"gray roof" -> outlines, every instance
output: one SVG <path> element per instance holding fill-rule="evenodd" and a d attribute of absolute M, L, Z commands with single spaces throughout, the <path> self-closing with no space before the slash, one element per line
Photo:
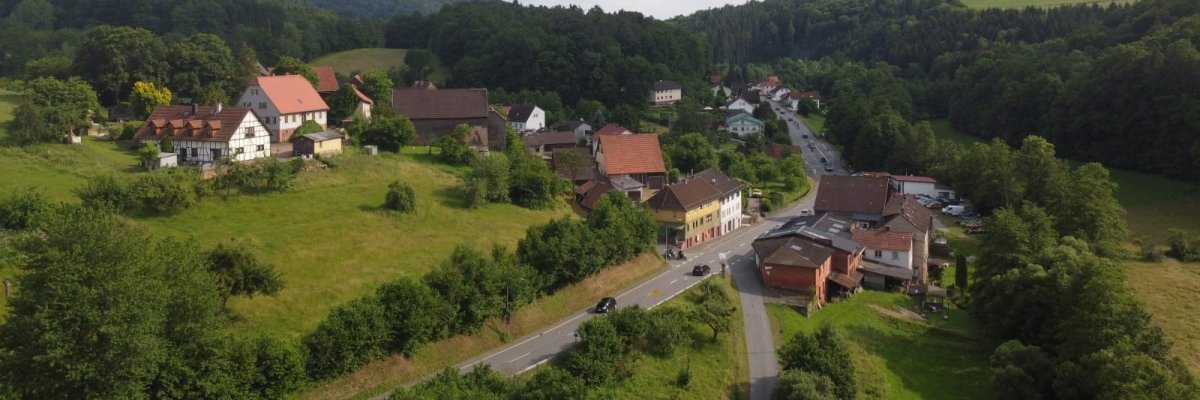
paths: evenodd
<path fill-rule="evenodd" d="M 914 278 L 914 271 L 906 268 L 895 267 L 873 262 L 866 260 L 862 260 L 859 265 L 858 270 L 864 273 L 870 273 L 903 280 L 910 280 Z"/>
<path fill-rule="evenodd" d="M 742 182 L 737 179 L 729 177 L 717 169 L 710 168 L 693 175 L 691 179 L 707 181 L 711 184 L 720 192 L 724 195 L 728 195 L 734 192 L 740 191 L 743 187 Z"/>
<path fill-rule="evenodd" d="M 654 90 L 658 91 L 659 90 L 669 90 L 682 89 L 682 86 L 676 82 L 668 80 L 658 80 L 654 85 Z"/>
<path fill-rule="evenodd" d="M 532 104 L 511 105 L 508 115 L 508 120 L 511 122 L 527 122 L 531 116 L 531 115 L 537 106 Z"/>
<path fill-rule="evenodd" d="M 309 134 L 303 135 L 304 138 L 317 142 L 325 141 L 334 139 L 338 139 L 342 138 L 342 135 L 336 131 L 327 131 Z"/>

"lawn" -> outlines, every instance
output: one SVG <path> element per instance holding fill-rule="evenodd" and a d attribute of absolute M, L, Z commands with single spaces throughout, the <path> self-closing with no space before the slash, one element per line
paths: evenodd
<path fill-rule="evenodd" d="M 403 49 L 373 48 L 363 48 L 328 54 L 313 60 L 308 63 L 313 66 L 331 66 L 339 73 L 348 75 L 354 72 L 359 72 L 372 69 L 387 71 L 394 67 L 399 68 L 405 67 L 405 57 L 407 50 Z M 428 79 L 434 82 L 444 82 L 449 76 L 449 70 L 435 60 L 435 69 Z M 397 85 L 406 85 L 412 82 L 396 82 Z"/>
<path fill-rule="evenodd" d="M 656 255 L 646 254 L 625 264 L 606 269 L 597 275 L 577 284 L 572 285 L 520 309 L 513 316 L 511 325 L 506 326 L 497 318 L 487 322 L 484 329 L 474 335 L 456 337 L 423 347 L 410 359 L 397 355 L 368 365 L 355 372 L 333 380 L 299 395 L 304 399 L 330 399 L 363 398 L 425 378 L 443 369 L 484 353 L 539 330 L 551 324 L 588 308 L 598 297 L 619 292 L 662 271 L 664 264 Z"/>
<path fill-rule="evenodd" d="M 381 283 L 401 277 L 420 277 L 443 261 L 460 243 L 485 251 L 495 243 L 513 248 L 528 226 L 569 214 L 569 208 L 560 204 L 554 210 L 534 211 L 510 205 L 493 204 L 471 211 L 461 208 L 454 170 L 441 165 L 414 160 L 417 155 L 384 153 L 376 157 L 357 155 L 340 156 L 335 169 L 303 174 L 294 190 L 264 195 L 206 199 L 177 215 L 140 220 L 156 234 L 176 236 L 206 248 L 226 239 L 247 243 L 279 269 L 287 285 L 276 297 L 233 298 L 229 301 L 232 330 L 245 333 L 264 333 L 293 340 L 312 330 L 332 307 L 369 293 Z M 413 185 L 419 206 L 414 215 L 398 216 L 379 212 L 388 184 L 396 179 Z"/>
<path fill-rule="evenodd" d="M 1132 232 L 1150 236 L 1160 243 L 1165 241 L 1166 229 L 1171 227 L 1189 229 L 1194 233 L 1199 232 L 1196 227 L 1200 226 L 1200 213 L 1196 213 L 1191 207 L 1200 202 L 1200 186 L 1187 182 L 1154 175 L 1113 168 L 1108 168 L 1112 177 L 1119 186 L 1117 198 L 1127 211 L 1127 221 Z M 938 138 L 955 142 L 968 147 L 980 139 L 958 132 L 944 119 L 929 120 Z M 1072 165 L 1077 166 L 1081 163 L 1072 161 Z"/>
<path fill-rule="evenodd" d="M 783 332 L 776 339 L 777 347 L 797 332 L 812 332 L 823 323 L 832 323 L 847 337 L 856 370 L 859 398 L 878 399 L 990 399 L 988 359 L 994 346 L 982 337 L 966 312 L 950 305 L 948 321 L 932 315 L 926 320 L 907 316 L 913 308 L 913 301 L 904 294 L 872 291 L 866 291 L 845 302 L 834 303 L 816 312 L 812 318 L 806 318 L 787 306 L 775 304 L 767 305 L 775 332 Z"/>
<path fill-rule="evenodd" d="M 825 120 L 825 116 L 818 113 L 808 116 L 798 115 L 803 123 L 807 126 L 812 133 L 816 135 L 820 135 L 824 129 Z"/>
<path fill-rule="evenodd" d="M 643 355 L 631 365 L 632 376 L 620 382 L 594 390 L 589 398 L 596 399 L 718 399 L 722 398 L 749 399 L 748 368 L 742 317 L 738 295 L 729 279 L 717 275 L 708 279 L 720 283 L 738 309 L 732 322 L 733 332 L 720 334 L 716 342 L 712 341 L 712 330 L 706 326 L 693 323 L 688 326 L 692 337 L 691 343 L 680 348 L 671 356 L 662 358 L 651 355 Z M 664 303 L 661 307 L 674 307 L 686 309 L 691 306 L 690 295 L 693 289 Z M 680 372 L 687 368 L 691 373 L 691 379 L 687 388 L 681 388 L 675 384 Z"/>
<path fill-rule="evenodd" d="M 1200 312 L 1200 291 L 1195 290 L 1200 286 L 1200 263 L 1182 263 L 1172 259 L 1168 259 L 1158 263 L 1132 262 L 1128 264 L 1125 273 L 1129 287 L 1134 290 L 1136 296 L 1152 315 L 1155 322 L 1174 343 L 1173 353 L 1181 357 L 1193 372 L 1200 373 L 1200 319 L 1195 318 Z"/>
<path fill-rule="evenodd" d="M 1130 4 L 1135 2 L 1135 0 L 1118 0 L 1114 1 L 1110 0 L 962 0 L 965 5 L 972 8 L 1013 8 L 1036 7 L 1053 7 L 1077 4 L 1094 4 L 1100 6 L 1106 6 L 1113 3 L 1120 4 Z"/>

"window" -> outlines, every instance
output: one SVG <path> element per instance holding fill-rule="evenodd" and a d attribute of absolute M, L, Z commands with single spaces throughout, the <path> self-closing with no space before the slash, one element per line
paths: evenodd
<path fill-rule="evenodd" d="M 198 153 L 197 148 L 191 148 L 191 157 L 197 157 Z"/>
<path fill-rule="evenodd" d="M 318 147 L 319 148 L 323 148 L 323 142 L 319 142 L 317 143 Z"/>
<path fill-rule="evenodd" d="M 239 148 L 241 147 L 237 148 L 235 154 L 243 154 L 244 152 L 244 148 Z"/>
<path fill-rule="evenodd" d="M 874 257 L 878 258 L 882 258 L 882 251 L 880 250 L 874 250 Z"/>
<path fill-rule="evenodd" d="M 259 146 L 258 144 L 256 150 L 261 152 L 265 150 L 265 146 L 261 144 Z"/>
<path fill-rule="evenodd" d="M 245 128 L 245 130 L 244 134 L 246 138 L 253 138 L 256 134 L 254 126 L 250 126 Z"/>
<path fill-rule="evenodd" d="M 265 102 L 260 102 L 259 104 L 259 108 L 263 110 L 265 110 L 267 107 L 267 103 Z"/>
<path fill-rule="evenodd" d="M 892 255 L 892 260 L 898 260 L 899 258 L 899 252 L 893 251 L 891 255 Z"/>
<path fill-rule="evenodd" d="M 251 91 L 251 95 L 256 96 L 260 93 L 259 92 L 257 88 L 252 88 Z"/>

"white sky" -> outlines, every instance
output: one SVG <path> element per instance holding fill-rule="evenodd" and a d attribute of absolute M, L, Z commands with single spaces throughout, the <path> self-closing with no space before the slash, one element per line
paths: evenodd
<path fill-rule="evenodd" d="M 586 11 L 597 4 L 605 11 L 610 13 L 620 10 L 635 11 L 652 16 L 662 20 L 669 19 L 676 16 L 690 14 L 699 10 L 721 7 L 727 4 L 744 4 L 748 0 L 518 0 L 521 5 L 542 5 L 549 6 L 574 4 Z"/>

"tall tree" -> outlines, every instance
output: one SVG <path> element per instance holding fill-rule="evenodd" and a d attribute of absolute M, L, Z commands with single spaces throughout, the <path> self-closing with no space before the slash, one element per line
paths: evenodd
<path fill-rule="evenodd" d="M 228 103 L 230 97 L 236 94 L 244 85 L 245 74 L 239 71 L 240 67 L 232 52 L 223 39 L 213 34 L 199 33 L 184 38 L 171 45 L 169 51 L 170 56 L 168 60 L 171 67 L 169 78 L 170 86 L 176 90 L 180 97 L 190 98 L 193 103 L 206 104 Z"/>
<path fill-rule="evenodd" d="M 288 56 L 282 56 L 273 71 L 274 75 L 298 75 L 302 76 L 307 80 L 316 88 L 318 84 L 318 78 L 314 70 L 307 64 L 296 58 Z"/>
<path fill-rule="evenodd" d="M 391 107 L 392 90 L 395 85 L 386 72 L 372 69 L 365 71 L 361 74 L 363 83 L 359 89 L 368 97 L 374 101 L 376 108 L 386 109 Z"/>
<path fill-rule="evenodd" d="M 704 135 L 697 133 L 688 133 L 680 137 L 677 142 L 668 147 L 668 155 L 672 167 L 678 169 L 681 173 L 688 174 L 702 171 L 709 168 L 716 168 L 718 164 L 718 156 L 715 148 Z"/>
<path fill-rule="evenodd" d="M 12 139 L 19 144 L 62 141 L 65 135 L 76 133 L 79 129 L 90 125 L 92 115 L 100 109 L 96 94 L 88 84 L 78 78 L 73 78 L 63 81 L 51 78 L 40 78 L 32 81 L 27 85 L 23 101 L 16 111 L 12 127 Z"/>
<path fill-rule="evenodd" d="M 162 40 L 149 31 L 141 28 L 101 26 L 88 33 L 76 52 L 73 67 L 80 76 L 94 87 L 102 104 L 109 105 L 128 97 L 134 82 L 140 81 L 161 83 L 166 81 L 169 70 L 167 59 L 167 49 Z"/>
<path fill-rule="evenodd" d="M 257 294 L 272 296 L 284 288 L 284 282 L 273 265 L 262 261 L 246 247 L 231 241 L 220 243 L 208 253 L 209 269 L 219 278 L 222 307 L 227 303 L 229 296 L 244 296 L 251 297 Z"/>
<path fill-rule="evenodd" d="M 134 86 L 129 98 L 130 106 L 133 110 L 140 118 L 147 118 L 156 106 L 171 104 L 172 92 L 166 87 L 158 87 L 154 83 L 138 81 L 134 83 Z"/>

